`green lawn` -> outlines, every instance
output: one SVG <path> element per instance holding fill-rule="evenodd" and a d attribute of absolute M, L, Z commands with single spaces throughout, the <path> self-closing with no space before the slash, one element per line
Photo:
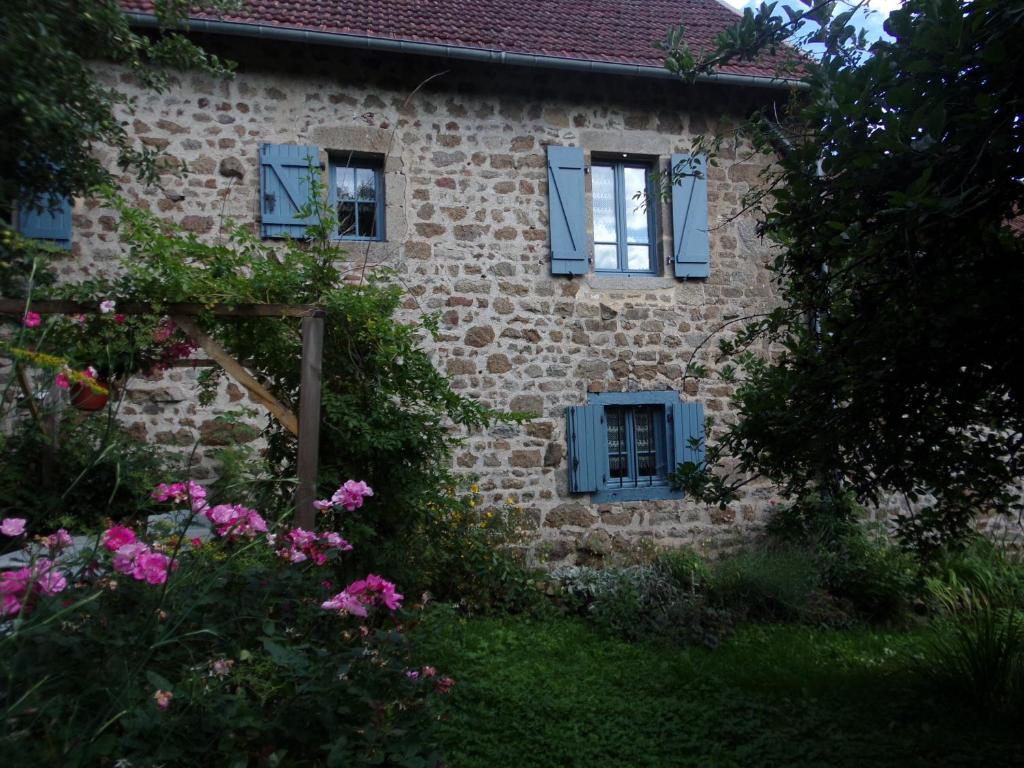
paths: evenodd
<path fill-rule="evenodd" d="M 922 635 L 855 631 L 826 631 L 792 627 L 751 627 L 740 632 L 714 651 L 628 644 L 602 636 L 580 621 L 571 619 L 465 618 L 439 607 L 417 633 L 423 658 L 459 681 L 444 707 L 439 736 L 453 768 L 524 768 L 544 766 L 702 766 L 1001 766 L 1024 765 L 1024 742 L 1018 722 L 986 722 L 928 686 L 912 669 L 926 646 Z"/>

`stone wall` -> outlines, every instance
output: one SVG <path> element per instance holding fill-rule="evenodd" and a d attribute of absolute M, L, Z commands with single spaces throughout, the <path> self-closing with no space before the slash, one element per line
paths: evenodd
<path fill-rule="evenodd" d="M 761 166 L 741 149 L 727 144 L 708 174 L 711 230 L 711 277 L 684 283 L 672 277 L 552 277 L 549 266 L 545 145 L 574 144 L 588 151 L 657 156 L 664 165 L 672 151 L 686 151 L 694 134 L 729 130 L 758 100 L 784 95 L 649 79 L 575 75 L 561 72 L 384 56 L 334 49 L 209 41 L 240 64 L 236 79 L 225 82 L 185 77 L 167 95 L 140 94 L 136 112 L 127 118 L 139 140 L 188 163 L 188 176 L 168 179 L 164 190 L 141 189 L 130 176 L 123 179 L 127 194 L 203 237 L 216 238 L 225 219 L 258 223 L 258 145 L 262 142 L 315 144 L 325 150 L 386 154 L 387 242 L 361 244 L 350 252 L 353 261 L 394 268 L 407 289 L 408 313 L 442 311 L 442 337 L 432 351 L 459 391 L 494 407 L 534 413 L 536 419 L 520 427 L 500 426 L 469 438 L 456 457 L 457 469 L 479 474 L 481 492 L 489 503 L 513 499 L 528 509 L 538 525 L 538 537 L 555 558 L 571 557 L 578 546 L 598 552 L 646 537 L 664 545 L 727 546 L 755 530 L 771 490 L 760 486 L 724 512 L 685 501 L 634 502 L 599 506 L 568 492 L 563 409 L 586 401 L 587 392 L 678 388 L 689 355 L 725 320 L 766 310 L 776 300 L 764 265 L 767 254 L 749 215 L 740 215 L 742 195 L 756 179 Z M 160 382 L 146 382 L 130 394 L 124 417 L 163 443 L 191 445 L 194 439 L 223 440 L 209 418 L 245 399 L 239 388 L 228 384 L 214 409 L 200 410 L 193 399 L 193 372 L 178 370 Z M 74 251 L 63 267 L 67 275 L 114 270 L 119 250 L 111 214 L 92 201 L 76 201 Z M 691 380 L 685 389 L 721 424 L 730 418 L 728 385 Z M 129 75 L 101 65 L 101 75 L 116 87 L 137 91 Z M 669 248 L 668 210 L 658 211 L 662 261 Z"/>

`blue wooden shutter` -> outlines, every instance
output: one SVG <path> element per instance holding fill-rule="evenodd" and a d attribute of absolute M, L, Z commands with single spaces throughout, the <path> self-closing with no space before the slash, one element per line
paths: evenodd
<path fill-rule="evenodd" d="M 31 206 L 24 206 L 19 208 L 17 219 L 17 230 L 24 236 L 29 238 L 50 241 L 63 248 L 70 249 L 72 233 L 72 203 L 67 197 L 61 197 L 56 207 L 51 209 L 51 202 L 47 196 L 36 199 L 36 205 L 42 207 L 41 211 Z"/>
<path fill-rule="evenodd" d="M 320 166 L 319 148 L 315 146 L 280 144 L 260 144 L 260 163 L 262 236 L 267 237 L 285 237 L 304 238 L 307 225 L 315 223 L 314 217 L 300 217 L 297 212 L 309 203 L 311 194 L 316 190 L 319 173 L 310 178 L 310 166 L 318 170 Z"/>
<path fill-rule="evenodd" d="M 673 154 L 671 159 L 674 182 L 672 190 L 673 246 L 673 263 L 676 277 L 701 278 L 709 276 L 709 248 L 706 158 L 700 155 Z M 700 172 L 700 179 L 692 175 L 677 177 L 679 171 L 686 173 Z"/>
<path fill-rule="evenodd" d="M 603 468 L 606 455 L 605 447 L 607 438 L 603 407 L 595 405 L 584 405 L 567 407 L 567 431 L 569 482 L 570 491 L 575 493 L 592 492 L 597 491 L 603 484 Z"/>
<path fill-rule="evenodd" d="M 676 465 L 687 462 L 691 462 L 699 465 L 703 462 L 705 453 L 704 446 L 705 437 L 704 426 L 704 412 L 702 402 L 676 402 L 672 404 L 672 432 L 674 448 L 674 460 Z M 695 449 L 692 443 L 693 438 L 699 440 L 699 446 Z"/>
<path fill-rule="evenodd" d="M 588 272 L 588 247 L 586 225 L 584 170 L 584 154 L 582 148 L 549 145 L 547 149 L 549 210 L 549 227 L 552 257 L 551 264 L 553 274 L 582 275 Z"/>

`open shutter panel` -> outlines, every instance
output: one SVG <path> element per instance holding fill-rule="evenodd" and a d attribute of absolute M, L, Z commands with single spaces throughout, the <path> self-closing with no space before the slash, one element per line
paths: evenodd
<path fill-rule="evenodd" d="M 570 491 L 575 493 L 594 492 L 600 487 L 602 468 L 602 447 L 606 440 L 605 426 L 603 422 L 603 406 L 583 405 L 567 407 L 567 433 L 569 480 Z"/>
<path fill-rule="evenodd" d="M 698 402 L 678 402 L 673 404 L 673 426 L 674 460 L 677 465 L 686 462 L 692 462 L 699 465 L 704 459 L 704 442 L 705 438 L 704 427 L 704 415 L 703 404 Z M 692 441 L 695 437 L 699 442 L 699 446 L 695 448 Z"/>
<path fill-rule="evenodd" d="M 700 155 L 674 154 L 671 159 L 674 182 L 672 190 L 673 257 L 675 276 L 685 278 L 703 278 L 709 276 L 709 248 L 706 158 Z M 700 177 L 689 175 L 677 177 L 679 171 L 686 173 L 699 172 Z"/>
<path fill-rule="evenodd" d="M 260 144 L 260 163 L 262 236 L 267 237 L 286 237 L 305 238 L 307 225 L 315 223 L 314 217 L 302 217 L 298 215 L 299 210 L 307 205 L 317 186 L 318 176 L 310 178 L 310 167 L 317 171 L 320 167 L 319 148 L 314 145 Z"/>
<path fill-rule="evenodd" d="M 582 275 L 588 272 L 588 247 L 586 227 L 584 171 L 584 154 L 582 148 L 549 145 L 547 149 L 549 212 L 549 224 L 552 258 L 552 274 Z"/>
<path fill-rule="evenodd" d="M 18 213 L 17 230 L 25 237 L 53 242 L 63 248 L 70 249 L 72 233 L 72 206 L 69 198 L 61 197 L 56 208 L 50 208 L 51 202 L 46 196 L 35 201 L 44 210 L 40 210 L 25 205 Z"/>

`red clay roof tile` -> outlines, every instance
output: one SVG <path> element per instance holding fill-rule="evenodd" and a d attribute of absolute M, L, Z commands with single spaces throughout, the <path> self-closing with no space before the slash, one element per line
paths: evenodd
<path fill-rule="evenodd" d="M 664 56 L 653 44 L 664 39 L 669 28 L 683 22 L 687 42 L 692 50 L 710 49 L 717 34 L 738 20 L 737 14 L 717 0 L 245 0 L 241 11 L 222 17 L 227 21 L 454 46 L 591 61 L 662 67 Z M 771 77 L 774 73 L 774 61 L 723 66 L 722 72 Z M 149 13 L 153 10 L 152 0 L 120 0 L 126 11 Z M 196 18 L 212 18 L 197 13 Z"/>

